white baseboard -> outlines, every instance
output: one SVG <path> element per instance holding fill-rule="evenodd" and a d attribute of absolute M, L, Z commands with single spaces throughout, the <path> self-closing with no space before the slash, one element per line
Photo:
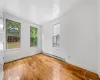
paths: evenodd
<path fill-rule="evenodd" d="M 43 52 L 43 54 L 47 55 L 60 60 L 65 61 L 65 59 L 61 57 L 48 53 Z"/>

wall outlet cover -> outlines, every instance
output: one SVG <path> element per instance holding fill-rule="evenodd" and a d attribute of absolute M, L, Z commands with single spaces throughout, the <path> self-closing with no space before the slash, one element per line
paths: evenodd
<path fill-rule="evenodd" d="M 68 58 L 71 58 L 71 56 L 68 56 Z"/>

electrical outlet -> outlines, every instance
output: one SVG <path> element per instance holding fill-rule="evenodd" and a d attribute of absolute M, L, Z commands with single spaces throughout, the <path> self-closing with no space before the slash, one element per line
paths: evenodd
<path fill-rule="evenodd" d="M 68 56 L 69 60 L 71 57 L 72 56 Z"/>

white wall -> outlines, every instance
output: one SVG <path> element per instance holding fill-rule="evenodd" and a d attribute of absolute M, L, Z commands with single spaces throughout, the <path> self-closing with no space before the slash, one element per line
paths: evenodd
<path fill-rule="evenodd" d="M 21 58 L 33 55 L 39 53 L 41 50 L 41 46 L 42 48 L 41 43 L 41 27 L 40 26 L 35 24 L 21 19 L 7 13 L 4 14 L 5 20 L 8 19 L 18 22 L 22 23 L 21 24 L 21 39 L 20 48 L 18 49 L 6 50 L 5 48 L 4 57 L 5 57 L 4 62 L 7 62 Z M 38 47 L 30 47 L 30 26 L 32 26 L 38 28 Z"/>
<path fill-rule="evenodd" d="M 100 77 L 100 20 L 99 20 L 99 26 L 98 26 L 98 73 Z M 99 18 L 100 19 L 100 17 Z M 100 15 L 99 15 L 100 16 Z"/>
<path fill-rule="evenodd" d="M 98 9 L 98 73 L 100 77 L 100 0 L 98 0 L 98 6 L 99 4 Z"/>
<path fill-rule="evenodd" d="M 4 64 L 4 59 L 3 61 L 4 54 L 3 56 L 3 51 L 0 51 L 0 66 Z M 1 69 L 0 68 L 0 70 L 1 70 Z"/>
<path fill-rule="evenodd" d="M 3 13 L 0 12 L 0 17 L 2 18 L 3 17 Z"/>
<path fill-rule="evenodd" d="M 43 51 L 49 53 L 53 54 L 55 55 L 66 59 L 66 61 L 81 67 L 94 72 L 98 73 L 98 62 L 97 45 L 97 3 L 91 2 L 92 1 L 88 2 L 88 0 L 85 2 L 86 1 L 78 3 L 74 8 L 70 9 L 70 11 L 65 15 L 53 21 L 47 23 L 41 26 L 43 26 Z M 57 22 L 55 21 L 60 21 L 61 27 L 60 44 L 60 48 L 58 49 L 52 47 L 52 42 L 53 28 L 53 24 Z"/>

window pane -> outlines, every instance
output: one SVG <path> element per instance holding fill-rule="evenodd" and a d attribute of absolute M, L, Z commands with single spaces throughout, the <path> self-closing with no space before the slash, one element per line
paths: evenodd
<path fill-rule="evenodd" d="M 30 47 L 38 46 L 37 45 L 37 28 L 31 26 L 30 29 Z"/>
<path fill-rule="evenodd" d="M 20 23 L 13 21 L 7 19 L 6 22 L 6 34 L 7 46 L 6 44 L 7 49 L 19 48 L 20 46 L 20 33 L 21 23 Z"/>
<path fill-rule="evenodd" d="M 58 35 L 59 34 L 60 36 L 60 24 L 56 24 L 55 26 L 54 24 L 54 35 Z"/>

